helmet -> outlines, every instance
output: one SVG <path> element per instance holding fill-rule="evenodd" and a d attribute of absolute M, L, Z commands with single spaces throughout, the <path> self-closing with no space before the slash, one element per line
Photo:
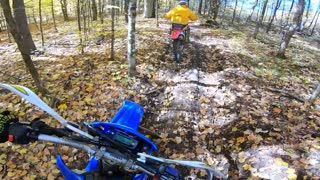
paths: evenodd
<path fill-rule="evenodd" d="M 186 0 L 180 0 L 178 4 L 181 5 L 187 5 L 188 4 Z"/>

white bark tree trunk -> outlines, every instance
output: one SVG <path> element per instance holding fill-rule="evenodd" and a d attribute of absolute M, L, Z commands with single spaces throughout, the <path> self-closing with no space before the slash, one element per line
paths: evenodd
<path fill-rule="evenodd" d="M 136 13 L 136 0 L 129 0 L 129 6 L 128 25 L 128 48 L 127 52 L 128 68 L 128 72 L 129 76 L 135 76 L 137 72 L 136 71 L 136 57 L 135 38 L 135 31 Z"/>
<path fill-rule="evenodd" d="M 283 36 L 282 39 L 279 50 L 278 49 L 277 56 L 281 58 L 285 58 L 285 52 L 287 47 L 288 47 L 290 40 L 294 34 L 295 32 L 298 28 L 300 24 L 301 20 L 304 10 L 305 4 L 305 0 L 299 0 L 299 1 L 296 6 L 296 11 L 294 15 L 293 22 L 294 23 L 290 26 L 289 30 L 286 31 Z"/>
<path fill-rule="evenodd" d="M 144 18 L 155 18 L 155 0 L 144 0 Z"/>
<path fill-rule="evenodd" d="M 314 91 L 309 99 L 309 102 L 314 102 L 317 97 L 318 95 L 319 97 L 320 91 L 320 82 L 319 82 L 316 89 Z"/>

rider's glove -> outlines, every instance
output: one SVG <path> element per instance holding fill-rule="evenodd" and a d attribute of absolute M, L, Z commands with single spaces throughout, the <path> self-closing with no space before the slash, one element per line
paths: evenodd
<path fill-rule="evenodd" d="M 13 124 L 9 127 L 8 134 L 8 140 L 11 142 L 18 144 L 28 144 L 31 140 L 30 133 L 31 135 L 31 129 L 26 127 L 26 126 L 18 122 L 17 122 Z"/>
<path fill-rule="evenodd" d="M 9 128 L 13 123 L 18 122 L 18 118 L 14 115 L 8 111 L 2 111 L 0 108 L 0 143 L 6 142 L 8 139 L 8 134 Z"/>

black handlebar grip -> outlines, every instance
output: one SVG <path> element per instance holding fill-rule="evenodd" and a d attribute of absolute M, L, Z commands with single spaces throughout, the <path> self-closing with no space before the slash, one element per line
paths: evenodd
<path fill-rule="evenodd" d="M 8 111 L 2 111 L 0 108 L 0 143 L 6 142 L 8 140 L 8 136 L 9 128 L 13 123 L 18 122 L 18 118 L 14 115 Z"/>

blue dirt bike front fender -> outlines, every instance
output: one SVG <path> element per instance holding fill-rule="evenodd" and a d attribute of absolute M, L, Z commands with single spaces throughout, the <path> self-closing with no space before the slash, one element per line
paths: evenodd
<path fill-rule="evenodd" d="M 141 120 L 144 113 L 144 109 L 138 104 L 132 101 L 125 100 L 122 106 L 116 114 L 109 123 L 103 122 L 95 122 L 91 123 L 91 126 L 96 127 L 103 127 L 104 132 L 111 128 L 115 128 L 132 134 L 136 136 L 141 139 L 144 143 L 149 145 L 150 149 L 149 150 L 150 155 L 153 151 L 157 150 L 157 146 L 151 141 L 142 134 L 138 132 L 139 125 Z M 86 176 L 86 173 L 93 171 L 99 171 L 99 160 L 92 157 L 88 163 L 83 173 L 77 173 L 69 169 L 65 164 L 60 155 L 57 158 L 57 166 L 61 172 L 61 173 L 66 180 L 84 180 Z M 136 174 L 131 180 L 146 180 L 148 176 L 143 173 L 141 174 Z"/>

